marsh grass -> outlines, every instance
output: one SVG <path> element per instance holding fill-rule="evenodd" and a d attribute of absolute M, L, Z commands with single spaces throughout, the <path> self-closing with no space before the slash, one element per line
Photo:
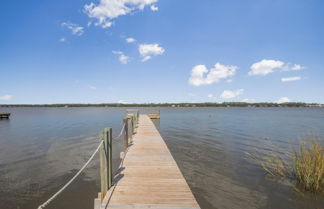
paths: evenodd
<path fill-rule="evenodd" d="M 309 142 L 301 142 L 299 151 L 294 151 L 293 168 L 293 175 L 295 176 L 297 184 L 305 190 L 310 191 L 316 193 L 324 191 L 324 147 L 316 140 Z"/>
<path fill-rule="evenodd" d="M 301 192 L 308 191 L 314 193 L 324 193 L 324 148 L 318 140 L 314 139 L 315 140 L 301 141 L 297 150 L 293 148 L 291 150 L 282 148 L 269 143 L 266 146 L 266 151 L 261 152 L 256 150 L 254 153 L 248 153 L 246 154 L 255 160 L 266 173 L 272 176 L 276 177 L 283 178 L 289 181 L 289 185 L 292 185 L 296 191 Z"/>

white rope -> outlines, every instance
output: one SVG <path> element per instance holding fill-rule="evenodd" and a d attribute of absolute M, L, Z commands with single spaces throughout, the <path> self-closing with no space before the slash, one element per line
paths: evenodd
<path fill-rule="evenodd" d="M 42 209 L 44 208 L 53 200 L 69 186 L 81 173 L 88 165 L 94 157 L 97 152 L 98 152 L 104 141 L 102 140 L 95 151 L 94 152 L 88 160 L 78 172 L 71 178 L 69 182 L 68 182 L 57 192 L 50 198 L 45 202 L 38 207 L 38 209 Z"/>
<path fill-rule="evenodd" d="M 117 136 L 113 138 L 114 140 L 122 136 L 125 126 L 125 124 L 124 124 L 118 136 Z"/>
<path fill-rule="evenodd" d="M 81 173 L 88 165 L 91 162 L 95 155 L 97 153 L 104 142 L 103 139 L 99 144 L 97 148 L 88 160 L 83 166 L 63 187 L 50 198 L 45 202 L 38 207 L 38 209 L 42 209 L 44 208 L 53 200 L 69 186 Z M 118 136 L 113 138 L 114 139 L 116 139 L 122 136 L 123 132 L 125 128 L 125 124 L 124 124 L 121 130 L 119 135 Z"/>

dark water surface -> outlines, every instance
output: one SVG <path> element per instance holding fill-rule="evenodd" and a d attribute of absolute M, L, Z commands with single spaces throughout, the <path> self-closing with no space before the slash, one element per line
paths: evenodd
<path fill-rule="evenodd" d="M 162 135 L 190 186 L 202 209 L 237 209 L 242 208 L 246 209 L 261 208 L 292 209 L 307 208 L 311 209 L 324 208 L 324 201 L 323 196 L 316 196 L 309 194 L 303 196 L 295 192 L 287 182 L 274 179 L 264 175 L 264 172 L 244 154 L 255 150 L 264 151 L 264 140 L 270 141 L 274 144 L 289 149 L 301 139 L 309 139 L 312 135 L 324 140 L 324 109 L 316 108 L 161 108 L 161 120 L 156 122 Z M 117 135 L 121 127 L 121 122 L 125 112 L 125 108 L 89 108 L 0 108 L 0 112 L 12 112 L 11 120 L 0 120 L 0 209 L 34 209 L 64 185 L 87 160 L 99 143 L 98 135 L 99 131 L 106 127 L 113 127 L 113 135 Z M 61 195 L 50 204 L 47 208 L 72 209 L 93 209 L 93 200 L 99 190 L 99 161 L 97 156 L 82 175 Z M 119 162 L 119 153 L 122 148 L 122 141 L 115 141 L 113 147 L 113 161 L 115 168 Z"/>

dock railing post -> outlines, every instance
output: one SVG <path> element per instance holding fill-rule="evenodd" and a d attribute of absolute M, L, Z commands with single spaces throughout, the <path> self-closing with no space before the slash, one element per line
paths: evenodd
<path fill-rule="evenodd" d="M 135 130 L 136 126 L 136 121 L 135 114 L 132 114 L 132 120 L 133 126 L 132 124 L 133 130 L 133 134 L 137 133 L 136 132 Z"/>
<path fill-rule="evenodd" d="M 130 139 L 132 139 L 134 133 L 134 129 L 133 125 L 134 123 L 133 122 L 133 118 L 134 117 L 130 116 L 130 126 L 131 124 L 130 131 Z"/>
<path fill-rule="evenodd" d="M 124 149 L 126 150 L 128 147 L 129 140 L 129 136 L 127 135 L 129 135 L 128 128 L 128 119 L 127 117 L 123 120 L 124 122 L 124 126 L 125 124 L 124 131 Z"/>
<path fill-rule="evenodd" d="M 106 128 L 101 132 L 100 137 L 100 141 L 104 140 L 103 144 L 100 149 L 100 167 L 101 187 L 101 199 L 102 201 L 110 187 L 112 186 L 112 129 L 110 128 Z"/>

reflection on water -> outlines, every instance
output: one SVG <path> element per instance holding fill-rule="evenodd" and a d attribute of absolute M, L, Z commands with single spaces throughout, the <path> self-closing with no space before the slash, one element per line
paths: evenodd
<path fill-rule="evenodd" d="M 255 149 L 264 150 L 263 141 L 266 139 L 282 147 L 291 148 L 291 144 L 296 144 L 299 139 L 313 134 L 324 140 L 324 110 L 317 108 L 161 108 L 161 120 L 154 120 L 155 125 L 160 131 L 185 177 L 188 182 L 202 209 L 225 208 L 323 208 L 324 202 L 323 197 L 317 197 L 309 194 L 302 196 L 296 194 L 286 182 L 266 177 L 261 169 L 247 158 L 244 153 Z M 113 127 L 113 135 L 117 135 L 121 127 L 121 122 L 125 112 L 124 108 L 1 108 L 0 112 L 12 112 L 11 120 L 0 120 L 0 209 L 22 208 L 27 209 L 35 208 L 55 192 L 70 179 L 90 156 L 99 143 L 98 135 L 100 130 L 106 127 Z M 77 181 L 52 203 L 47 208 L 66 208 L 93 209 L 93 200 L 99 190 L 99 165 L 97 156 Z M 119 162 L 119 153 L 122 148 L 122 141 L 116 141 L 113 145 L 113 161 L 115 169 Z"/>

